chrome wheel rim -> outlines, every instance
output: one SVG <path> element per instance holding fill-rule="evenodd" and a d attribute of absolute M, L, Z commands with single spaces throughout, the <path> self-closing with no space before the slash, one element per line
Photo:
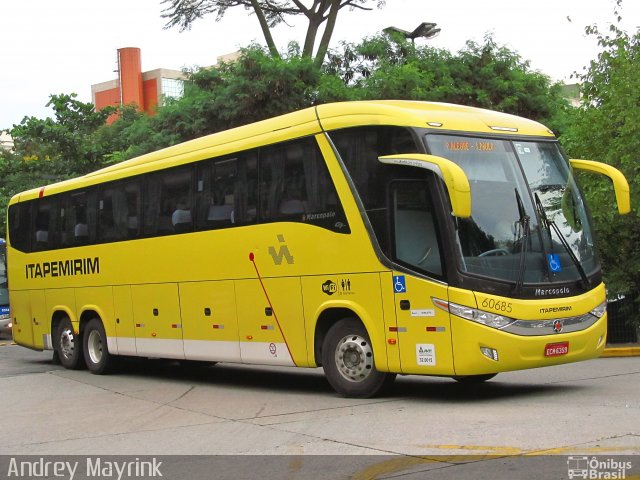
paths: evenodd
<path fill-rule="evenodd" d="M 346 379 L 352 382 L 362 382 L 371 374 L 373 367 L 373 353 L 370 345 L 367 339 L 359 335 L 349 335 L 344 337 L 339 341 L 335 351 L 335 363 L 341 375 Z"/>
<path fill-rule="evenodd" d="M 93 364 L 98 364 L 102 360 L 103 354 L 103 349 L 101 337 L 98 331 L 92 330 L 89 334 L 87 341 L 87 352 Z"/>
<path fill-rule="evenodd" d="M 75 335 L 71 327 L 66 327 L 61 331 L 59 340 L 60 348 L 60 354 L 66 359 L 70 359 L 73 357 L 75 348 Z"/>

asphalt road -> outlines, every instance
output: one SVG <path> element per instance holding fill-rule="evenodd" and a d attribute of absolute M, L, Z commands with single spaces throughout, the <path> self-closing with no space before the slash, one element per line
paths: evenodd
<path fill-rule="evenodd" d="M 636 455 L 634 468 L 640 469 L 640 358 L 609 358 L 561 366 L 501 374 L 485 384 L 474 386 L 461 385 L 447 378 L 399 377 L 387 397 L 372 399 L 347 399 L 335 395 L 319 370 L 244 366 L 227 364 L 193 366 L 159 360 L 126 361 L 116 375 L 96 376 L 85 370 L 71 372 L 51 362 L 51 352 L 34 352 L 0 340 L 0 403 L 5 411 L 0 426 L 0 455 L 226 455 L 215 460 L 232 463 L 221 470 L 234 472 L 240 457 L 248 470 L 246 478 L 268 477 L 265 465 L 282 463 L 288 478 L 396 478 L 567 478 L 567 459 L 576 456 L 601 456 Z M 210 466 L 189 460 L 190 479 L 210 473 Z M 504 477 L 495 472 L 518 472 Z M 521 476 L 522 469 L 535 476 Z"/>

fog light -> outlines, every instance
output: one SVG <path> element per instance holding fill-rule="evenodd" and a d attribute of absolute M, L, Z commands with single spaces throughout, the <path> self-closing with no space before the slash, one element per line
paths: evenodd
<path fill-rule="evenodd" d="M 480 347 L 481 353 L 488 358 L 497 362 L 499 358 L 497 350 L 491 348 L 485 347 Z"/>

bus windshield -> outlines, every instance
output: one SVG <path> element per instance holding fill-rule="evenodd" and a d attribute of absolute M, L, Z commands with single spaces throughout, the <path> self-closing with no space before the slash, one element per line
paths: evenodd
<path fill-rule="evenodd" d="M 599 269 L 591 228 L 582 196 L 575 183 L 568 165 L 555 142 L 514 140 L 437 134 L 425 136 L 430 153 L 449 159 L 459 165 L 468 176 L 471 188 L 472 216 L 466 219 L 456 219 L 459 267 L 462 272 L 520 284 L 529 283 L 588 281 L 588 275 Z"/>

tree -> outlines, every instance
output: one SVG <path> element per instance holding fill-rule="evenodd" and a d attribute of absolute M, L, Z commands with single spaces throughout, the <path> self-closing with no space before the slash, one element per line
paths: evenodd
<path fill-rule="evenodd" d="M 162 17 L 168 19 L 165 28 L 179 26 L 181 31 L 191 28 L 194 21 L 208 14 L 213 13 L 217 14 L 216 21 L 221 21 L 228 9 L 241 6 L 255 14 L 258 20 L 270 53 L 273 57 L 278 58 L 279 54 L 271 33 L 271 29 L 282 22 L 289 16 L 302 16 L 306 17 L 308 24 L 302 51 L 302 55 L 310 58 L 314 57 L 314 64 L 318 69 L 322 65 L 333 33 L 339 11 L 346 7 L 351 9 L 372 10 L 365 5 L 376 2 L 378 9 L 384 5 L 385 0 L 312 0 L 310 6 L 308 1 L 296 0 L 164 0 L 160 3 L 168 4 L 167 8 L 163 10 Z M 326 24 L 317 49 L 316 44 L 320 28 L 325 22 Z"/>
<path fill-rule="evenodd" d="M 640 210 L 640 78 L 640 30 L 631 35 L 620 28 L 619 0 L 614 11 L 616 20 L 610 27 L 608 32 L 602 32 L 595 26 L 586 27 L 586 33 L 597 38 L 601 51 L 584 71 L 576 75 L 581 84 L 581 106 L 575 113 L 568 130 L 562 140 L 571 156 L 577 158 L 589 158 L 613 165 L 623 172 L 630 183 L 632 212 L 621 217 L 612 206 L 613 190 L 609 181 L 598 176 L 581 175 L 581 182 L 588 198 L 600 243 L 603 268 L 611 299 L 620 294 L 631 295 L 640 303 Z"/>
<path fill-rule="evenodd" d="M 417 46 L 403 38 L 383 35 L 363 40 L 359 45 L 342 44 L 341 51 L 330 51 L 325 68 L 326 73 L 336 75 L 359 92 L 361 99 L 387 98 L 447 102 L 496 110 L 538 120 L 553 128 L 562 126 L 568 103 L 561 95 L 560 86 L 552 83 L 549 77 L 530 68 L 529 62 L 524 60 L 515 52 L 496 43 L 491 36 L 487 36 L 482 44 L 468 41 L 465 48 L 454 54 L 448 51 L 425 46 Z"/>
<path fill-rule="evenodd" d="M 69 175 L 86 173 L 93 170 L 102 165 L 102 157 L 110 146 L 100 143 L 95 135 L 97 131 L 105 126 L 107 118 L 116 110 L 111 106 L 96 112 L 93 105 L 89 103 L 84 103 L 76 99 L 77 94 L 67 94 L 51 95 L 47 105 L 53 108 L 55 118 L 39 119 L 35 117 L 25 117 L 19 125 L 15 125 L 10 132 L 14 140 L 16 153 L 21 157 L 36 160 L 47 160 L 61 163 Z"/>

